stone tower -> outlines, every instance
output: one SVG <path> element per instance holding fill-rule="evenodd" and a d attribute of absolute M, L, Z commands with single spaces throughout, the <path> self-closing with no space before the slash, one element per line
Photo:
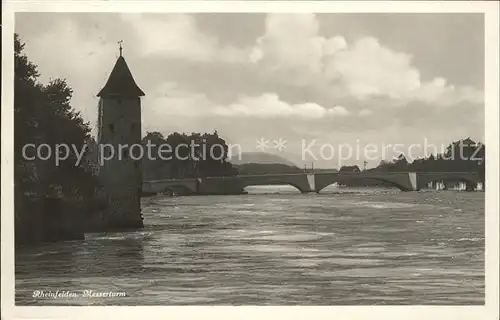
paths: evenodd
<path fill-rule="evenodd" d="M 144 228 L 141 214 L 140 200 L 142 189 L 142 161 L 138 157 L 140 148 L 131 146 L 141 143 L 141 103 L 140 98 L 146 94 L 137 86 L 122 54 L 122 49 L 120 45 L 120 54 L 106 84 L 98 94 L 99 99 L 98 132 L 98 142 L 100 146 L 100 157 L 99 179 L 108 198 L 109 210 L 107 220 L 107 229 L 111 230 L 120 229 L 129 229 Z"/>

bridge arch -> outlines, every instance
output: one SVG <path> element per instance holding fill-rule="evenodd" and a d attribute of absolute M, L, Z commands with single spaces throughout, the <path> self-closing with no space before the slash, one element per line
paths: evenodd
<path fill-rule="evenodd" d="M 301 193 L 307 193 L 308 191 L 303 189 L 302 187 L 295 183 L 287 182 L 277 182 L 271 183 L 264 182 L 260 183 L 243 183 L 241 184 L 241 188 L 244 189 L 247 187 L 260 186 L 291 186 L 293 187 Z"/>
<path fill-rule="evenodd" d="M 271 175 L 254 175 L 238 176 L 238 183 L 241 189 L 251 186 L 289 185 L 297 189 L 302 193 L 313 192 L 314 186 L 310 184 L 308 179 L 306 175 L 302 174 L 273 174 Z"/>
<path fill-rule="evenodd" d="M 366 177 L 360 176 L 362 177 L 348 178 L 350 179 L 358 181 L 369 180 L 373 180 L 383 182 L 388 185 L 395 187 L 402 191 L 412 191 L 411 187 L 403 184 L 392 180 L 393 179 L 389 179 L 378 177 Z M 346 180 L 348 179 L 338 179 L 329 184 L 324 186 L 320 186 L 316 191 L 318 193 L 320 192 L 327 187 L 336 183 L 340 184 Z"/>

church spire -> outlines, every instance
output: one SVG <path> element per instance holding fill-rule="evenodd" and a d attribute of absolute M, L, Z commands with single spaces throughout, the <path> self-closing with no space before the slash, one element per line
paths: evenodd
<path fill-rule="evenodd" d="M 121 97 L 136 97 L 145 96 L 144 92 L 140 89 L 136 83 L 128 66 L 122 54 L 122 41 L 118 41 L 119 45 L 120 55 L 117 60 L 113 69 L 105 85 L 102 89 L 97 95 L 99 97 L 120 96 Z"/>
<path fill-rule="evenodd" d="M 122 50 L 123 50 L 122 46 L 123 40 L 119 40 L 121 41 L 118 41 L 119 47 L 119 54 L 121 58 L 122 56 Z"/>

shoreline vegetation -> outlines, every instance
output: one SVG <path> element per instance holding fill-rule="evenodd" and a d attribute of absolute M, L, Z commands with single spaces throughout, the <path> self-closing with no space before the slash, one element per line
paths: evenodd
<path fill-rule="evenodd" d="M 40 82 L 37 67 L 23 51 L 25 45 L 15 33 L 14 47 L 14 182 L 15 246 L 34 245 L 47 242 L 84 239 L 85 232 L 110 231 L 106 227 L 107 207 L 108 199 L 98 180 L 97 143 L 91 135 L 90 125 L 71 105 L 73 90 L 64 79 L 52 79 L 47 85 Z M 168 160 L 143 160 L 143 180 L 219 177 L 233 177 L 239 174 L 288 173 L 301 173 L 305 171 L 291 164 L 271 163 L 264 164 L 250 163 L 232 164 L 228 157 L 228 147 L 225 140 L 215 131 L 211 133 L 173 133 L 166 136 L 159 132 L 148 132 L 141 142 L 159 145 L 166 143 L 173 147 L 193 141 L 209 146 L 218 144 L 224 146 L 214 157 L 196 161 L 188 156 L 185 161 L 174 158 Z M 476 144 L 466 139 L 451 144 L 445 154 L 416 160 L 409 164 L 403 155 L 391 162 L 382 162 L 375 168 L 368 170 L 383 171 L 414 171 L 418 172 L 447 171 L 459 171 L 478 172 L 484 181 L 485 164 L 464 160 L 445 160 L 446 153 L 450 153 L 458 147 L 458 142 L 471 144 L 466 150 L 470 154 Z M 81 150 L 84 145 L 88 146 L 83 163 L 76 167 L 76 155 L 71 154 L 56 166 L 53 153 L 46 161 L 29 154 L 35 160 L 27 160 L 22 155 L 23 146 L 28 144 L 46 144 L 52 147 L 61 144 L 72 145 Z M 244 190 L 230 184 L 222 186 L 211 186 L 200 194 L 214 194 L 206 190 L 219 190 L 215 194 L 245 194 Z M 360 171 L 357 166 L 339 168 L 340 172 L 353 172 Z M 380 183 L 363 183 L 359 186 L 385 186 Z M 480 155 L 484 160 L 484 145 Z"/>

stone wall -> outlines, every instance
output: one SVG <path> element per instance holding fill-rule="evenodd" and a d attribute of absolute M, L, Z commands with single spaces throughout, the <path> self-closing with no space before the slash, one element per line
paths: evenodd
<path fill-rule="evenodd" d="M 101 98 L 99 108 L 102 112 L 100 122 L 98 144 L 109 145 L 103 149 L 106 160 L 99 170 L 99 180 L 108 196 L 108 224 L 111 229 L 130 229 L 143 227 L 140 210 L 140 198 L 142 187 L 142 160 L 136 160 L 138 148 L 133 148 L 136 157 L 132 157 L 130 149 L 132 145 L 141 143 L 141 110 L 139 98 Z"/>

